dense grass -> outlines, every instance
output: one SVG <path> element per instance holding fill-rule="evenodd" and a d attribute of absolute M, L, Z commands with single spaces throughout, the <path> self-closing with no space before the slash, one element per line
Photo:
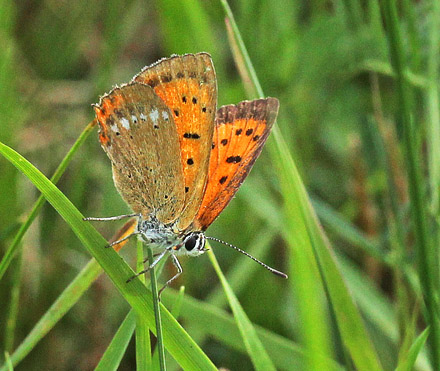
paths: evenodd
<path fill-rule="evenodd" d="M 440 120 L 438 86 L 440 14 L 439 2 L 349 1 L 331 3 L 240 0 L 227 5 L 224 1 L 173 0 L 88 2 L 16 2 L 4 0 L 0 4 L 0 149 L 0 299 L 0 317 L 1 371 L 10 363 L 17 369 L 148 369 L 166 363 L 167 369 L 212 369 L 213 365 L 234 370 L 259 369 L 362 369 L 437 370 L 440 366 L 440 329 L 438 325 L 438 281 Z M 90 105 L 115 84 L 127 81 L 144 66 L 166 55 L 205 51 L 212 54 L 218 77 L 219 106 L 258 96 L 277 96 L 281 103 L 278 122 L 257 164 L 231 204 L 207 232 L 242 248 L 289 275 L 287 282 L 274 276 L 250 260 L 224 247 L 212 244 L 215 255 L 183 260 L 184 274 L 163 295 L 161 308 L 165 362 L 156 348 L 156 323 L 150 291 L 138 279 L 128 286 L 124 281 L 133 273 L 116 252 L 104 248 L 105 242 L 94 226 L 108 239 L 123 225 L 117 222 L 91 226 L 80 217 L 118 215 L 129 211 L 113 187 L 109 163 L 88 123 L 94 118 Z M 136 267 L 136 244 L 131 240 L 121 252 L 126 263 Z M 159 285 L 175 272 L 170 261 L 159 276 Z M 50 204 L 38 199 L 40 190 Z M 144 254 L 138 247 L 138 263 Z"/>

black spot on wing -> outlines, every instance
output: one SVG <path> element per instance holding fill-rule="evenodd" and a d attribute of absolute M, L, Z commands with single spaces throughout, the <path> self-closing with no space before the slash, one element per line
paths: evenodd
<path fill-rule="evenodd" d="M 184 138 L 189 139 L 199 139 L 200 137 L 200 135 L 196 133 L 184 133 L 183 136 Z"/>
<path fill-rule="evenodd" d="M 220 178 L 219 182 L 220 184 L 224 184 L 226 181 L 228 177 L 226 176 L 224 176 Z"/>
<path fill-rule="evenodd" d="M 239 155 L 235 156 L 229 156 L 226 160 L 227 163 L 239 163 L 241 160 L 241 156 L 237 156 Z"/>

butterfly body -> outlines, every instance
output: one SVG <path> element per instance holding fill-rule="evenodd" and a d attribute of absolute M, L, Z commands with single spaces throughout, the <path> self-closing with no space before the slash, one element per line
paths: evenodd
<path fill-rule="evenodd" d="M 174 225 L 165 225 L 155 218 L 150 216 L 149 220 L 144 220 L 141 216 L 137 223 L 136 230 L 138 235 L 141 240 L 157 251 L 167 250 L 172 254 L 178 256 L 184 255 L 193 256 L 197 256 L 203 254 L 206 250 L 204 249 L 205 243 L 205 238 L 204 233 L 200 231 L 183 233 L 178 231 Z"/>
<path fill-rule="evenodd" d="M 276 98 L 258 99 L 216 109 L 217 85 L 214 68 L 209 53 L 198 53 L 164 59 L 142 70 L 130 83 L 115 88 L 109 93 L 103 96 L 94 108 L 99 126 L 99 139 L 102 147 L 111 160 L 114 182 L 120 194 L 139 218 L 135 233 L 143 241 L 161 252 L 160 258 L 169 252 L 180 273 L 181 269 L 175 255 L 197 256 L 206 251 L 204 232 L 228 204 L 251 169 L 263 146 L 275 121 L 279 104 Z"/>

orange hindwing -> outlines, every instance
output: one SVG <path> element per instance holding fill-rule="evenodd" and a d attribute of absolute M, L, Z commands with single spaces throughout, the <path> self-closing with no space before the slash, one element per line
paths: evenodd
<path fill-rule="evenodd" d="M 193 225 L 194 230 L 206 230 L 209 226 L 227 205 L 233 197 L 241 184 L 249 173 L 255 161 L 259 155 L 274 123 L 278 112 L 279 102 L 275 97 L 250 101 L 245 101 L 235 105 L 222 106 L 217 112 L 209 166 L 208 181 L 202 203 Z"/>

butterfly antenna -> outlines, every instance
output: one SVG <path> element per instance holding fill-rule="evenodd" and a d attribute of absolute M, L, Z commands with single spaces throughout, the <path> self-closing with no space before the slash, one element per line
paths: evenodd
<path fill-rule="evenodd" d="M 224 245 L 232 248 L 239 252 L 248 257 L 262 266 L 274 274 L 282 277 L 287 279 L 289 277 L 284 273 L 279 271 L 269 266 L 256 258 L 245 251 L 231 244 L 214 237 L 212 237 L 206 236 L 206 239 L 218 242 Z"/>

